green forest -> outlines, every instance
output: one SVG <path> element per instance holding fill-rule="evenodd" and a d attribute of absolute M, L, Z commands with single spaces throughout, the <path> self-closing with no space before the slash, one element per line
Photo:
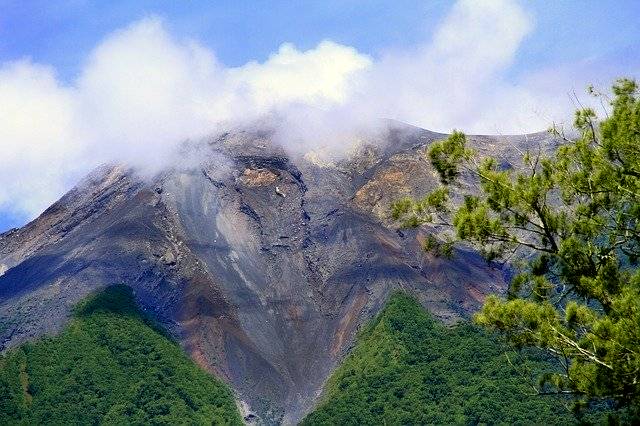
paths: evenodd
<path fill-rule="evenodd" d="M 354 349 L 329 380 L 320 406 L 303 421 L 304 425 L 382 425 L 457 424 L 571 424 L 579 421 L 571 414 L 569 401 L 555 396 L 534 395 L 531 385 L 537 376 L 551 368 L 550 362 L 531 352 L 527 355 L 511 353 L 493 336 L 468 323 L 448 327 L 434 319 L 412 297 L 400 293 L 393 295 L 383 312 L 362 331 Z M 587 413 L 581 421 L 598 423 L 600 419 L 593 413 Z"/>
<path fill-rule="evenodd" d="M 23 345 L 0 358 L 0 424 L 78 424 L 146 424 L 242 424 L 231 392 L 228 387 L 195 365 L 173 341 L 137 309 L 130 288 L 123 286 L 113 286 L 81 303 L 75 310 L 74 317 L 61 334 Z"/>
<path fill-rule="evenodd" d="M 124 286 L 114 286 L 87 299 L 76 307 L 73 319 L 61 334 L 22 345 L 0 358 L 0 424 L 242 424 L 232 393 L 224 384 L 196 366 L 167 334 L 137 309 L 131 290 Z M 360 332 L 355 347 L 329 380 L 319 407 L 302 422 L 306 425 L 517 424 L 571 424 L 579 420 L 572 414 L 570 400 L 554 396 L 535 396 L 530 384 L 541 374 L 552 370 L 553 364 L 539 354 L 511 352 L 492 335 L 466 322 L 450 327 L 434 319 L 412 298 L 402 293 L 395 293 L 385 309 Z M 602 410 L 582 413 L 585 424 L 603 422 Z"/>

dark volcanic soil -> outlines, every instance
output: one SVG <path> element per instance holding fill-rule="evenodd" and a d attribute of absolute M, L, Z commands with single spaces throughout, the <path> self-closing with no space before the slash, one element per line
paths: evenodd
<path fill-rule="evenodd" d="M 0 235 L 0 350 L 61 328 L 75 303 L 90 292 L 110 284 L 124 283 L 132 287 L 141 306 L 165 325 L 199 364 L 223 378 L 234 388 L 245 411 L 268 423 L 295 423 L 312 408 L 328 375 L 348 350 L 359 326 L 378 312 L 393 289 L 403 289 L 416 295 L 423 305 L 444 321 L 452 322 L 475 311 L 486 294 L 505 290 L 504 272 L 488 267 L 475 253 L 459 250 L 453 260 L 431 258 L 419 250 L 420 233 L 395 231 L 388 218 L 388 204 L 399 196 L 424 193 L 438 182 L 424 155 L 424 147 L 442 135 L 402 125 L 391 131 L 381 145 L 363 147 L 348 160 L 322 165 L 303 158 L 292 159 L 258 133 L 241 133 L 210 144 L 213 161 L 196 169 L 166 172 L 151 182 L 144 182 L 122 166 L 97 171 L 26 227 Z M 524 142 L 524 137 L 478 137 L 475 144 L 509 157 L 510 146 Z M 220 151 L 228 160 L 224 168 L 219 164 Z M 526 141 L 544 139 L 544 135 L 532 135 Z"/>

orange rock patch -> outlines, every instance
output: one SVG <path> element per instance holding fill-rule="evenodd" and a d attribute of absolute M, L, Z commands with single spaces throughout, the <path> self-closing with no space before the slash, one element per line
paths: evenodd
<path fill-rule="evenodd" d="M 273 183 L 277 180 L 279 176 L 275 173 L 270 170 L 262 168 L 252 169 L 247 167 L 244 171 L 239 180 L 245 185 L 251 187 L 264 186 L 269 185 Z"/>

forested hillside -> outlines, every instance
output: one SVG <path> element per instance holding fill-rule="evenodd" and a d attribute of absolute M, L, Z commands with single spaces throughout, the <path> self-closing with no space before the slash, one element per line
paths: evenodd
<path fill-rule="evenodd" d="M 76 308 L 74 318 L 61 334 L 23 345 L 0 358 L 0 424 L 213 424 L 242 424 L 231 392 L 227 387 L 194 364 L 181 349 L 139 312 L 128 287 L 114 286 L 90 298 Z"/>
<path fill-rule="evenodd" d="M 531 381 L 542 372 L 552 368 L 552 364 L 530 353 L 527 357 L 512 353 L 508 361 L 505 349 L 495 338 L 467 323 L 448 328 L 435 320 L 413 299 L 403 294 L 395 294 L 380 315 L 360 334 L 356 347 L 329 380 L 323 400 L 318 409 L 305 419 L 304 424 L 309 425 L 349 424 L 353 425 L 468 424 L 572 424 L 575 420 L 564 401 L 553 396 L 532 396 Z"/>

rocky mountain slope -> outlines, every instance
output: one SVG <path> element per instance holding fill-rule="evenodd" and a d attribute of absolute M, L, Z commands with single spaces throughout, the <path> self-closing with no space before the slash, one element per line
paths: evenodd
<path fill-rule="evenodd" d="M 63 326 L 74 303 L 94 290 L 120 282 L 132 287 L 140 305 L 165 325 L 199 364 L 232 385 L 249 420 L 257 417 L 266 422 L 296 423 L 312 408 L 328 376 L 349 349 L 358 328 L 381 309 L 393 289 L 403 289 L 412 294 L 437 317 L 450 323 L 475 311 L 486 294 L 505 290 L 505 272 L 488 266 L 474 252 L 458 250 L 453 260 L 429 257 L 419 250 L 424 231 L 397 231 L 388 220 L 388 203 L 402 195 L 420 195 L 438 182 L 423 152 L 426 146 L 445 135 L 397 124 L 380 141 L 363 145 L 345 160 L 323 163 L 311 157 L 290 156 L 271 143 L 268 132 L 240 132 L 209 142 L 199 155 L 205 160 L 200 167 L 178 167 L 148 181 L 121 165 L 98 170 L 27 226 L 0 235 L 0 350 L 43 334 L 55 332 Z M 523 137 L 474 137 L 472 143 L 509 163 L 523 145 L 547 140 L 545 134 Z"/>

